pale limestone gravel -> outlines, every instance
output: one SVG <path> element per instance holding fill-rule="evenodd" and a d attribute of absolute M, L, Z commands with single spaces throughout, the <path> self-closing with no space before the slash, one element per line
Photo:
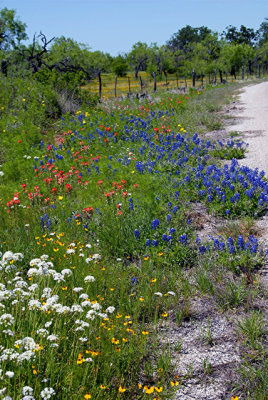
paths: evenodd
<path fill-rule="evenodd" d="M 263 82 L 258 84 L 250 85 L 244 88 L 239 96 L 238 100 L 242 107 L 236 116 L 239 120 L 238 124 L 226 127 L 229 132 L 234 130 L 243 133 L 243 139 L 249 144 L 246 158 L 240 161 L 240 165 L 245 165 L 253 169 L 258 167 L 259 171 L 264 170 L 267 178 L 268 174 L 268 82 Z"/>
<path fill-rule="evenodd" d="M 246 86 L 243 90 L 238 99 L 239 105 L 238 112 L 235 112 L 235 118 L 238 119 L 238 124 L 225 127 L 228 132 L 235 131 L 242 133 L 243 140 L 248 143 L 247 153 L 245 158 L 239 161 L 239 165 L 245 165 L 253 169 L 258 168 L 259 171 L 263 170 L 267 179 L 268 177 L 268 82 L 262 82 L 262 83 Z M 268 213 L 256 222 L 256 226 L 261 234 L 261 241 L 266 249 L 268 248 Z M 268 288 L 268 266 L 267 264 L 263 270 L 262 280 Z"/>

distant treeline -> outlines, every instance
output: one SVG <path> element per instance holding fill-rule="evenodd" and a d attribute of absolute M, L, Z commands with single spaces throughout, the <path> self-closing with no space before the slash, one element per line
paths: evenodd
<path fill-rule="evenodd" d="M 158 46 L 155 42 L 150 45 L 142 42 L 136 42 L 128 52 L 114 57 L 109 54 L 98 51 L 91 51 L 87 45 L 78 43 L 74 40 L 63 36 L 59 37 L 47 38 L 44 32 L 34 36 L 31 44 L 25 46 L 24 41 L 28 39 L 26 24 L 20 21 L 14 10 L 3 8 L 0 11 L 0 46 L 1 68 L 2 75 L 21 77 L 25 78 L 34 74 L 36 79 L 41 82 L 53 85 L 59 89 L 72 90 L 79 87 L 104 73 L 112 73 L 119 77 L 125 76 L 132 71 L 137 79 L 140 71 L 145 71 L 155 79 L 160 80 L 169 74 L 188 77 L 192 76 L 193 70 L 198 77 L 218 73 L 221 77 L 225 74 L 230 74 L 235 77 L 241 70 L 245 73 L 251 75 L 256 67 L 266 72 L 268 65 L 268 18 L 264 19 L 257 31 L 243 25 L 239 28 L 230 25 L 221 33 L 214 32 L 206 26 L 196 27 L 186 26 L 180 29 L 169 38 L 164 45 Z"/>

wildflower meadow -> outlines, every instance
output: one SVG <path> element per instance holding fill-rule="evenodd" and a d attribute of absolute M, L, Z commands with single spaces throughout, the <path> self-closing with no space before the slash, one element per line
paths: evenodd
<path fill-rule="evenodd" d="M 143 100 L 108 100 L 88 109 L 84 107 L 72 114 L 65 114 L 45 131 L 42 127 L 48 111 L 49 94 L 35 93 L 33 88 L 23 86 L 11 106 L 8 97 L 2 96 L 1 117 L 0 220 L 0 398 L 5 400 L 88 399 L 168 399 L 175 395 L 176 390 L 187 381 L 187 377 L 174 374 L 169 346 L 162 346 L 158 326 L 165 326 L 167 337 L 169 321 L 176 319 L 179 325 L 187 316 L 187 301 L 192 295 L 214 297 L 219 310 L 243 306 L 259 289 L 254 276 L 264 263 L 266 252 L 255 235 L 244 232 L 234 235 L 220 235 L 207 241 L 199 238 L 191 212 L 193 204 L 203 204 L 210 214 L 229 222 L 242 218 L 254 220 L 266 212 L 268 199 L 268 183 L 262 171 L 249 169 L 236 160 L 243 157 L 247 149 L 246 144 L 235 136 L 222 140 L 207 140 L 180 116 L 190 112 L 190 107 L 218 89 L 191 90 L 186 94 L 166 92 Z M 197 270 L 195 281 L 188 280 L 188 271 Z"/>

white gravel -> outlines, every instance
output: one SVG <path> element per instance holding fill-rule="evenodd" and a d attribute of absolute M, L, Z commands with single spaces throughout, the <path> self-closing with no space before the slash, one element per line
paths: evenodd
<path fill-rule="evenodd" d="M 235 117 L 239 119 L 239 123 L 228 127 L 228 131 L 237 131 L 243 133 L 243 139 L 249 144 L 248 148 L 248 152 L 245 159 L 241 160 L 240 163 L 254 169 L 258 167 L 259 171 L 264 170 L 267 178 L 268 174 L 268 82 L 264 82 L 252 85 L 245 87 L 239 97 L 239 102 L 241 103 L 242 109 Z"/>

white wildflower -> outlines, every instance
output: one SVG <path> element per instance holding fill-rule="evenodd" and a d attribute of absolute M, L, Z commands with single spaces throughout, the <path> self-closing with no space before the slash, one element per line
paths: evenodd
<path fill-rule="evenodd" d="M 73 312 L 82 312 L 83 310 L 83 309 L 80 305 L 76 304 L 73 304 L 71 307 L 70 311 Z"/>
<path fill-rule="evenodd" d="M 83 290 L 83 288 L 81 287 L 76 287 L 72 289 L 74 290 L 73 291 L 77 293 Z"/>
<path fill-rule="evenodd" d="M 43 390 L 42 390 L 40 394 L 42 399 L 44 400 L 48 400 L 49 399 L 54 395 L 56 394 L 53 388 L 49 387 L 48 389 L 48 387 Z"/>
<path fill-rule="evenodd" d="M 41 302 L 38 300 L 32 299 L 34 300 L 30 300 L 28 304 L 28 306 L 29 310 L 33 310 L 40 309 L 42 306 Z"/>
<path fill-rule="evenodd" d="M 61 273 L 64 277 L 65 275 L 70 276 L 72 275 L 72 271 L 69 269 L 63 269 L 61 272 Z"/>
<path fill-rule="evenodd" d="M 42 337 L 44 337 L 48 335 L 49 333 L 50 332 L 46 329 L 42 328 L 39 329 L 35 332 Z"/>
<path fill-rule="evenodd" d="M 91 305 L 92 309 L 96 311 L 100 311 L 102 308 L 102 307 L 99 303 L 95 302 L 97 303 L 94 303 Z"/>
<path fill-rule="evenodd" d="M 79 297 L 79 299 L 85 299 L 83 300 L 88 299 L 88 294 L 84 293 L 82 293 Z"/>
<path fill-rule="evenodd" d="M 113 313 L 115 311 L 115 307 L 111 306 L 109 306 L 105 311 L 108 313 Z"/>
<path fill-rule="evenodd" d="M 86 301 L 86 300 L 82 302 L 81 305 L 83 307 L 91 307 L 91 305 L 90 301 Z"/>
<path fill-rule="evenodd" d="M 14 317 L 10 314 L 6 313 L 7 314 L 2 314 L 0 317 L 0 325 L 9 326 L 13 325 L 15 321 Z"/>
<path fill-rule="evenodd" d="M 86 282 L 94 282 L 95 280 L 94 276 L 89 275 L 85 277 L 84 280 Z"/>
<path fill-rule="evenodd" d="M 51 335 L 50 335 L 47 337 L 47 341 L 48 340 L 51 342 L 58 340 L 58 336 L 53 334 Z"/>
<path fill-rule="evenodd" d="M 22 389 L 22 395 L 24 396 L 29 395 L 33 395 L 33 389 L 29 386 L 24 386 Z"/>
<path fill-rule="evenodd" d="M 13 378 L 14 376 L 14 372 L 12 371 L 8 371 L 4 374 L 9 378 Z"/>
<path fill-rule="evenodd" d="M 88 311 L 88 313 L 86 314 L 86 318 L 92 320 L 96 319 L 95 318 L 96 313 L 95 312 L 94 310 L 92 310 Z"/>
<path fill-rule="evenodd" d="M 66 252 L 66 254 L 74 254 L 75 252 L 75 250 L 73 249 L 68 249 Z"/>

